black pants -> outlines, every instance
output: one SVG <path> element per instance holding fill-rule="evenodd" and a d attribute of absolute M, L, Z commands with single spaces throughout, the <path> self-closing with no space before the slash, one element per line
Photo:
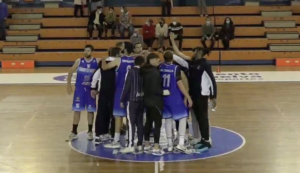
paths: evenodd
<path fill-rule="evenodd" d="M 177 120 L 175 121 L 176 125 L 176 130 L 179 131 L 179 120 Z M 186 129 L 190 128 L 189 127 L 188 121 L 186 124 Z"/>
<path fill-rule="evenodd" d="M 229 41 L 231 40 L 223 38 L 222 41 L 224 48 L 224 49 L 228 50 L 230 46 L 230 42 Z"/>
<path fill-rule="evenodd" d="M 100 90 L 98 101 L 98 107 L 96 119 L 95 124 L 95 128 L 96 136 L 104 135 L 109 133 L 109 129 L 111 118 L 112 117 L 114 100 L 113 101 L 114 95 L 114 91 L 106 90 Z M 114 121 L 113 123 L 113 132 L 114 130 Z"/>
<path fill-rule="evenodd" d="M 179 51 L 182 47 L 182 43 L 183 39 L 182 35 L 178 35 L 176 39 L 175 37 L 175 41 L 179 41 L 179 46 L 178 44 Z M 172 45 L 172 43 L 170 39 L 169 38 L 169 43 L 171 47 Z"/>
<path fill-rule="evenodd" d="M 95 28 L 94 27 L 95 25 L 98 31 L 98 38 L 100 38 L 103 32 L 103 28 L 102 25 L 98 25 L 90 24 L 88 25 L 88 29 L 89 37 L 92 38 L 93 38 L 93 32 Z"/>
<path fill-rule="evenodd" d="M 194 99 L 193 100 L 193 111 L 194 109 L 195 116 L 198 122 L 201 135 L 202 139 L 206 140 L 207 142 L 210 138 L 210 136 L 209 131 L 210 133 L 209 126 L 208 109 L 208 96 L 201 96 L 200 98 Z"/>
<path fill-rule="evenodd" d="M 81 5 L 74 5 L 74 16 L 77 17 L 78 17 L 77 13 L 78 15 L 78 9 L 80 12 L 80 16 L 83 17 L 83 6 Z"/>
<path fill-rule="evenodd" d="M 6 38 L 6 24 L 5 26 L 6 22 L 4 19 L 2 21 L 0 18 L 0 40 L 5 40 Z"/>
<path fill-rule="evenodd" d="M 114 36 L 115 34 L 116 25 L 113 23 L 108 23 L 108 24 L 104 26 L 104 30 L 106 37 L 107 35 L 108 28 L 109 29 L 111 29 L 111 36 Z"/>
<path fill-rule="evenodd" d="M 208 40 L 204 37 L 202 37 L 201 42 L 204 48 L 207 48 L 206 42 L 204 41 Z M 212 49 L 213 48 L 215 43 L 215 39 L 214 36 L 212 36 L 211 41 L 210 49 Z"/>
<path fill-rule="evenodd" d="M 154 143 L 158 144 L 159 143 L 160 135 L 160 131 L 162 124 L 162 108 L 154 107 L 146 107 L 146 117 L 145 130 L 144 128 L 145 133 L 144 135 L 145 141 L 149 141 L 150 139 L 150 134 L 152 129 L 153 121 L 154 123 Z"/>
<path fill-rule="evenodd" d="M 140 146 L 142 145 L 143 141 L 143 127 L 144 129 L 143 123 L 143 119 L 144 107 L 143 102 L 129 102 L 127 106 L 127 116 L 128 134 L 128 146 L 130 147 L 134 146 L 134 139 L 136 127 L 137 127 L 138 142 L 137 145 Z"/>
<path fill-rule="evenodd" d="M 171 2 L 168 0 L 166 1 L 162 1 L 161 5 L 162 9 L 162 16 L 170 16 L 171 14 Z"/>
<path fill-rule="evenodd" d="M 148 48 L 152 48 L 153 42 L 154 42 L 154 38 L 150 38 L 148 39 L 144 39 L 144 43 L 146 44 Z"/>

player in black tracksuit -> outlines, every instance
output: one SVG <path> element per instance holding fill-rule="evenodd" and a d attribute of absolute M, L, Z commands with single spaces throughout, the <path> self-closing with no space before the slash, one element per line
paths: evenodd
<path fill-rule="evenodd" d="M 139 150 L 142 150 L 143 136 L 143 116 L 144 110 L 143 95 L 144 97 L 143 88 L 143 79 L 140 72 L 140 68 L 144 63 L 144 58 L 141 56 L 139 56 L 135 58 L 135 66 L 129 70 L 128 71 L 126 75 L 125 84 L 122 92 L 121 99 L 121 104 L 120 102 L 121 107 L 125 107 L 126 104 L 127 115 L 128 135 L 128 144 L 127 148 L 122 149 L 120 153 L 130 153 L 134 152 L 134 140 L 135 130 L 137 126 L 138 141 L 137 145 Z"/>

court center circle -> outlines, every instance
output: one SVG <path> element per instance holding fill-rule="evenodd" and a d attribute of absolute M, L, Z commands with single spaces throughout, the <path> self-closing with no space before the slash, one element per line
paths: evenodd
<path fill-rule="evenodd" d="M 217 157 L 224 155 L 229 154 L 238 150 L 244 146 L 246 142 L 245 138 L 241 135 L 233 131 L 219 127 L 211 127 L 211 133 L 212 143 L 213 147 L 209 150 L 199 154 L 198 153 L 190 154 L 176 154 L 174 153 L 170 154 L 166 154 L 162 156 L 156 156 L 149 154 L 114 154 L 112 149 L 104 148 L 102 144 L 95 147 L 94 141 L 87 141 L 87 133 L 85 132 L 78 134 L 78 139 L 75 140 L 69 143 L 71 148 L 80 153 L 94 157 L 99 158 L 117 161 L 140 162 L 155 162 L 159 161 L 168 162 L 175 162 L 190 161 L 210 158 Z"/>

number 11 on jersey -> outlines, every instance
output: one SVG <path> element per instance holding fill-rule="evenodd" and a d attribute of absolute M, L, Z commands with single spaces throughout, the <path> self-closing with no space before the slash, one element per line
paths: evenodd
<path fill-rule="evenodd" d="M 170 87 L 170 74 L 163 74 L 162 78 L 163 76 L 163 87 L 168 87 L 166 88 Z"/>

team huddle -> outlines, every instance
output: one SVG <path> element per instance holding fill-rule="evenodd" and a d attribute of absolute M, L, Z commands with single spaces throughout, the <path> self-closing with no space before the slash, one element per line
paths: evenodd
<path fill-rule="evenodd" d="M 160 57 L 156 54 L 142 51 L 142 44 L 131 45 L 133 44 L 126 42 L 122 46 L 110 48 L 108 57 L 101 60 L 92 57 L 93 48 L 91 45 L 87 45 L 84 50 L 84 57 L 77 60 L 70 70 L 67 79 L 68 85 L 67 89 L 69 94 L 72 94 L 71 80 L 73 73 L 77 71 L 73 103 L 74 118 L 72 131 L 69 137 L 70 141 L 77 139 L 77 129 L 80 118 L 81 111 L 88 111 L 88 125 L 87 140 L 94 140 L 93 127 L 94 113 L 98 112 L 95 124 L 95 145 L 103 143 L 105 148 L 120 149 L 119 153 L 145 153 L 160 156 L 166 153 L 173 152 L 180 152 L 188 154 L 194 151 L 202 152 L 212 147 L 209 133 L 208 104 L 210 99 L 212 109 L 216 107 L 215 101 L 216 95 L 216 84 L 212 74 L 203 63 L 204 50 L 201 48 L 195 48 L 193 58 L 182 54 L 174 43 L 172 49 L 167 49 L 163 55 L 163 62 L 160 61 Z M 120 141 L 124 117 L 126 119 L 127 129 L 127 144 L 122 148 Z M 161 129 L 165 129 L 167 145 L 163 147 L 160 142 L 161 134 Z M 192 127 L 187 124 L 190 115 L 192 118 Z M 193 129 L 193 135 L 189 135 L 188 127 Z M 149 141 L 152 134 L 154 139 L 154 145 Z M 99 99 L 97 111 L 96 98 L 98 94 Z M 109 123 L 113 132 L 108 133 Z M 171 33 L 171 41 L 174 42 L 173 37 Z M 108 108 L 108 112 L 103 110 Z M 163 124 L 165 128 L 161 128 Z M 166 148 L 165 151 L 161 148 Z"/>

